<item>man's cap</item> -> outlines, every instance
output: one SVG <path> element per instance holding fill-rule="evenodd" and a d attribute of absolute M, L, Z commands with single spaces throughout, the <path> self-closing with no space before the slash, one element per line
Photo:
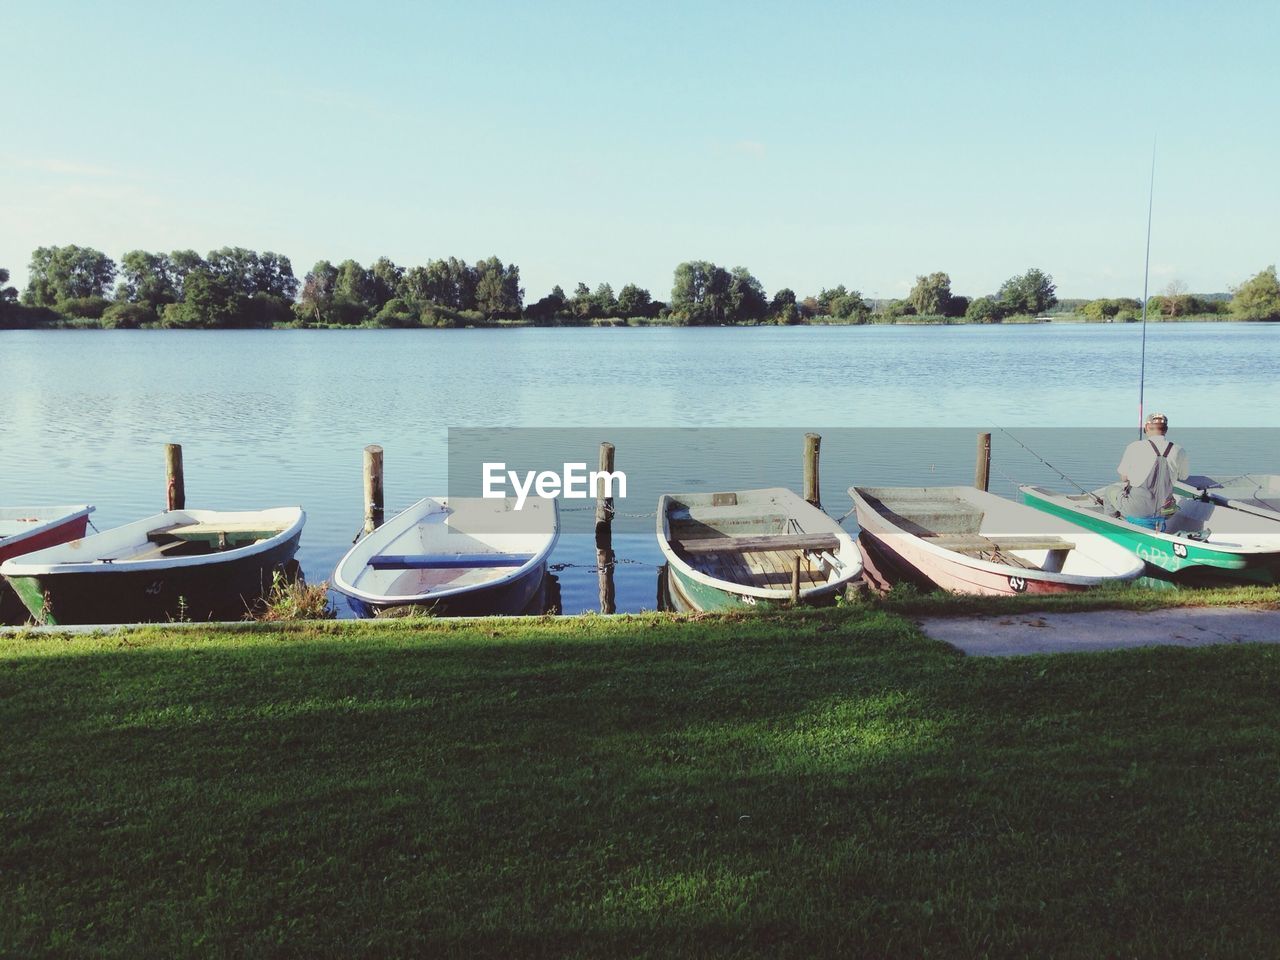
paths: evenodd
<path fill-rule="evenodd" d="M 1161 413 L 1152 413 L 1147 415 L 1145 423 L 1157 423 L 1167 425 L 1168 423 L 1168 417 Z"/>

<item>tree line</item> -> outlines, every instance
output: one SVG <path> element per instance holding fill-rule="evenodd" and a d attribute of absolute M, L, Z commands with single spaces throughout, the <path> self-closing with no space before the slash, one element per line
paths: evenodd
<path fill-rule="evenodd" d="M 570 296 L 559 285 L 539 300 L 525 305 L 519 267 L 493 256 L 470 264 L 453 256 L 406 268 L 383 256 L 367 268 L 354 260 L 317 262 L 299 282 L 288 256 L 227 246 L 202 256 L 190 249 L 159 254 L 135 249 L 118 262 L 92 247 L 41 247 L 32 253 L 27 286 L 21 295 L 8 282 L 10 272 L 0 267 L 0 325 L 37 326 L 71 322 L 115 328 L 216 328 L 298 326 L 452 327 L 520 321 L 542 326 L 643 320 L 678 325 L 725 325 L 894 322 L 912 318 L 985 323 L 1042 315 L 1059 305 L 1054 278 L 1036 267 L 1009 278 L 994 293 L 974 298 L 955 294 L 945 271 L 920 275 L 905 298 L 874 302 L 842 284 L 802 298 L 786 287 L 770 295 L 746 267 L 726 268 L 708 261 L 685 261 L 675 268 L 669 301 L 655 300 L 648 290 L 630 282 L 616 292 L 608 282 L 592 288 L 580 281 Z M 1280 320 L 1280 285 L 1273 265 L 1238 286 L 1230 300 L 1191 294 L 1177 281 L 1147 302 L 1150 315 L 1170 318 L 1223 313 L 1240 320 Z M 1074 302 L 1074 311 L 1089 320 L 1124 322 L 1140 317 L 1142 302 L 1129 297 Z"/>

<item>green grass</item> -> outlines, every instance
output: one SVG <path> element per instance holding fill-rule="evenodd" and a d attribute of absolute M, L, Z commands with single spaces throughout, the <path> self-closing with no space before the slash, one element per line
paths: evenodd
<path fill-rule="evenodd" d="M 824 613 L 794 612 L 749 619 L 645 617 L 522 622 L 319 624 L 228 631 L 155 629 L 87 638 L 23 635 L 0 641 L 0 956 L 214 956 L 1143 957 L 1272 956 L 1280 939 L 1280 804 L 1280 647 L 1167 649 L 1052 657 L 969 659 L 922 637 L 908 619 L 867 605 Z"/>

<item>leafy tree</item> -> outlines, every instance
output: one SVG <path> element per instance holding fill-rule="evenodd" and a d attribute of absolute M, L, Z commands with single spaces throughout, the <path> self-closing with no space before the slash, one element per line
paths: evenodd
<path fill-rule="evenodd" d="M 7 286 L 10 278 L 10 271 L 4 268 L 0 268 L 0 304 L 16 302 L 18 295 L 18 291 L 13 286 Z"/>
<path fill-rule="evenodd" d="M 615 317 L 618 313 L 618 302 L 611 285 L 606 282 L 598 285 L 592 296 L 594 301 L 597 315 L 603 317 Z"/>
<path fill-rule="evenodd" d="M 768 312 L 769 303 L 764 289 L 760 282 L 744 267 L 734 267 L 731 273 L 727 293 L 727 307 L 724 318 L 731 323 L 756 322 L 764 319 Z"/>
<path fill-rule="evenodd" d="M 91 248 L 70 245 L 63 247 L 42 247 L 33 252 L 29 268 L 29 282 L 22 298 L 24 303 L 32 306 L 53 307 L 59 302 L 87 297 L 105 297 L 116 273 L 116 264 L 102 252 Z"/>
<path fill-rule="evenodd" d="M 1151 301 L 1159 301 L 1156 307 L 1161 314 L 1172 319 L 1190 313 L 1194 298 L 1189 295 L 1186 285 L 1183 281 L 1175 278 L 1169 282 L 1162 296 L 1158 298 L 1153 297 Z"/>
<path fill-rule="evenodd" d="M 560 286 L 556 285 L 549 295 L 530 305 L 524 310 L 525 316 L 536 324 L 544 324 L 549 323 L 558 315 L 569 311 L 569 302 Z"/>
<path fill-rule="evenodd" d="M 621 288 L 618 294 L 617 301 L 618 315 L 624 317 L 649 317 L 652 304 L 652 299 L 649 291 L 629 283 Z"/>
<path fill-rule="evenodd" d="M 494 256 L 484 260 L 479 261 L 471 272 L 475 275 L 474 292 L 474 303 L 465 309 L 477 309 L 489 317 L 518 317 L 521 311 L 524 291 L 519 285 L 519 269 L 513 264 L 505 268 L 500 259 Z"/>
<path fill-rule="evenodd" d="M 1024 274 L 1010 278 L 1000 288 L 997 297 L 1006 315 L 1017 314 L 1037 315 L 1049 309 L 1057 303 L 1055 292 L 1056 288 L 1052 277 L 1035 268 L 1031 268 Z"/>
<path fill-rule="evenodd" d="M 208 265 L 204 259 L 192 249 L 174 251 L 169 254 L 169 275 L 174 287 L 177 300 L 181 300 L 184 294 L 186 277 L 193 271 L 207 269 Z"/>
<path fill-rule="evenodd" d="M 106 298 L 99 296 L 88 296 L 59 301 L 55 306 L 55 311 L 62 316 L 83 319 L 100 319 L 111 304 Z"/>
<path fill-rule="evenodd" d="M 776 314 L 783 310 L 787 305 L 795 305 L 797 301 L 796 295 L 792 289 L 784 287 L 778 290 L 774 295 L 770 303 L 770 314 Z"/>
<path fill-rule="evenodd" d="M 334 301 L 368 309 L 374 307 L 376 292 L 371 273 L 356 261 L 349 259 L 338 265 L 334 288 Z"/>
<path fill-rule="evenodd" d="M 866 322 L 871 310 L 858 290 L 848 291 L 843 284 L 835 288 L 821 290 L 816 300 L 819 315 L 831 316 L 835 319 L 860 323 Z"/>
<path fill-rule="evenodd" d="M 802 319 L 800 311 L 796 303 L 792 300 L 788 302 L 784 301 L 778 305 L 776 309 L 771 309 L 771 318 L 773 323 L 781 325 L 792 325 L 799 324 Z"/>
<path fill-rule="evenodd" d="M 1080 309 L 1080 313 L 1088 319 L 1097 322 L 1108 320 L 1114 320 L 1121 311 L 1125 310 L 1135 313 L 1141 310 L 1141 303 L 1135 298 L 1099 298 L 1084 304 Z"/>
<path fill-rule="evenodd" d="M 898 319 L 903 317 L 915 315 L 916 311 L 915 307 L 910 303 L 904 300 L 894 299 L 888 302 L 883 311 L 883 316 L 889 319 Z"/>
<path fill-rule="evenodd" d="M 583 282 L 578 282 L 572 297 L 568 302 L 573 316 L 582 319 L 589 319 L 598 316 L 598 305 L 589 287 Z"/>
<path fill-rule="evenodd" d="M 1235 289 L 1229 308 L 1230 312 L 1236 319 L 1245 321 L 1280 320 L 1280 283 L 1275 265 L 1271 265 Z"/>
<path fill-rule="evenodd" d="M 149 303 L 133 303 L 118 300 L 106 309 L 101 318 L 103 327 L 107 329 L 137 329 L 143 326 L 157 323 L 159 318 L 157 313 Z"/>
<path fill-rule="evenodd" d="M 373 308 L 380 311 L 382 307 L 395 297 L 402 284 L 405 271 L 388 258 L 380 257 L 369 270 L 369 282 Z"/>
<path fill-rule="evenodd" d="M 316 263 L 312 270 L 306 274 L 299 301 L 295 308 L 295 313 L 300 320 L 321 323 L 330 322 L 336 289 L 338 270 L 327 259 Z"/>
<path fill-rule="evenodd" d="M 122 257 L 119 270 L 120 280 L 116 287 L 115 300 L 123 302 L 148 305 L 154 311 L 166 304 L 176 302 L 180 299 L 180 293 L 174 280 L 173 262 L 168 255 L 151 253 L 143 250 L 131 250 Z"/>
<path fill-rule="evenodd" d="M 917 276 L 915 284 L 906 299 L 914 308 L 917 313 L 923 315 L 939 315 L 948 316 L 952 315 L 950 311 L 952 297 L 950 276 L 943 272 L 937 272 L 924 276 Z"/>
<path fill-rule="evenodd" d="M 721 323 L 725 321 L 728 310 L 728 295 L 733 279 L 729 272 L 708 261 L 690 261 L 679 264 L 675 270 L 671 302 L 672 314 L 682 322 L 693 325 Z"/>
<path fill-rule="evenodd" d="M 974 299 L 969 305 L 965 314 L 966 319 L 976 323 L 998 323 L 1004 318 L 1003 306 L 995 297 L 983 296 Z"/>
<path fill-rule="evenodd" d="M 396 297 L 389 300 L 384 304 L 374 318 L 374 323 L 380 327 L 403 328 L 422 326 L 421 314 L 418 306 L 415 302 Z"/>
<path fill-rule="evenodd" d="M 238 326 L 243 307 L 242 298 L 234 288 L 231 280 L 223 273 L 207 269 L 195 269 L 186 277 L 184 297 L 181 302 L 165 305 L 161 315 L 163 325 L 167 327 L 188 328 Z"/>

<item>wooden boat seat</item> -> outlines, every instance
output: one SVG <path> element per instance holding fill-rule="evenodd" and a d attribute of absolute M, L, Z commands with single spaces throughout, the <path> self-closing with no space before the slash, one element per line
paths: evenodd
<path fill-rule="evenodd" d="M 523 566 L 534 558 L 534 554 L 492 554 L 405 555 L 377 555 L 368 560 L 368 566 L 374 569 L 434 570 L 515 567 Z"/>
<path fill-rule="evenodd" d="M 175 540 L 190 542 L 203 542 L 215 547 L 224 548 L 231 543 L 248 543 L 275 537 L 283 531 L 284 527 L 268 528 L 264 529 L 260 524 L 196 523 L 192 524 L 179 524 L 158 528 L 149 532 L 146 538 L 154 543 L 170 543 Z"/>
<path fill-rule="evenodd" d="M 1077 546 L 1073 543 L 1056 536 L 984 535 L 946 535 L 927 537 L 923 540 L 945 549 L 963 553 L 995 553 L 1003 551 L 1048 551 L 1045 561 L 1040 568 L 1046 572 L 1061 572 L 1068 552 Z M 1008 560 L 1018 559 L 1009 556 Z"/>
<path fill-rule="evenodd" d="M 673 545 L 687 554 L 732 553 L 757 553 L 792 550 L 803 551 L 837 551 L 841 542 L 835 534 L 779 534 L 732 537 L 713 537 L 673 540 Z"/>
<path fill-rule="evenodd" d="M 942 535 L 924 538 L 928 542 L 946 549 L 961 552 L 974 549 L 988 550 L 997 547 L 1008 550 L 1059 550 L 1068 551 L 1075 548 L 1075 544 L 1055 536 L 988 535 L 972 534 L 974 535 Z"/>

